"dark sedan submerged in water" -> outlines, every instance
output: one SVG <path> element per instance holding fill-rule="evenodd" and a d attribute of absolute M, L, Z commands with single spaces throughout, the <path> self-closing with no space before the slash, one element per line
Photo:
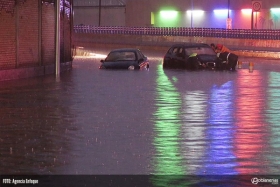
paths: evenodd
<path fill-rule="evenodd" d="M 163 68 L 177 68 L 194 70 L 201 69 L 217 69 L 221 70 L 226 69 L 230 69 L 227 64 L 228 63 L 224 61 L 217 57 L 217 55 L 213 49 L 207 44 L 199 43 L 184 43 L 180 44 L 175 44 L 171 47 L 170 48 L 165 55 L 163 61 Z"/>
<path fill-rule="evenodd" d="M 100 69 L 127 69 L 131 70 L 140 69 L 148 69 L 149 67 L 149 63 L 148 59 L 139 49 L 129 48 L 124 48 L 122 49 L 116 49 L 111 51 L 105 59 L 100 61 L 102 63 L 99 68 Z"/>

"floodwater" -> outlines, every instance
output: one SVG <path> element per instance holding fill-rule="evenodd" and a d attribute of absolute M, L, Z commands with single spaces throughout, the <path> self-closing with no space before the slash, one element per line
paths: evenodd
<path fill-rule="evenodd" d="M 0 87 L 0 174 L 31 174 L 42 175 L 47 174 L 54 175 L 65 174 L 82 175 L 140 175 L 167 176 L 165 185 L 173 180 L 180 180 L 180 176 L 235 176 L 252 175 L 257 176 L 276 175 L 280 172 L 280 63 L 275 60 L 253 59 L 241 59 L 243 63 L 242 67 L 235 72 L 219 71 L 200 71 L 162 70 L 161 58 L 156 55 L 150 54 L 150 69 L 141 71 L 117 70 L 98 70 L 101 57 L 92 58 L 76 57 L 73 63 L 72 71 L 61 74 L 59 78 L 52 75 L 48 76 L 19 80 L 1 82 Z M 254 63 L 254 69 L 251 73 L 248 68 L 249 61 Z M 154 178 L 154 186 L 165 186 Z M 184 183 L 173 186 L 189 186 Z M 244 183 L 251 184 L 251 179 Z"/>

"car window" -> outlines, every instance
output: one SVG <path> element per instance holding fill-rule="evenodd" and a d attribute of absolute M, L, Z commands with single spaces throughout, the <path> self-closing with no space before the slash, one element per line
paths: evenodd
<path fill-rule="evenodd" d="M 172 55 L 177 56 L 180 51 L 180 48 L 179 47 L 175 47 L 174 49 L 173 47 Z"/>
<path fill-rule="evenodd" d="M 212 48 L 208 47 L 187 47 L 186 49 L 185 47 L 185 52 L 187 56 L 188 56 L 194 53 L 199 54 L 205 54 L 212 55 L 216 55 Z"/>
<path fill-rule="evenodd" d="M 176 55 L 178 48 L 176 47 L 174 48 L 173 48 L 171 53 L 174 55 Z"/>
<path fill-rule="evenodd" d="M 173 48 L 171 53 L 173 54 L 171 55 L 178 56 L 182 56 L 183 55 L 183 51 L 184 51 L 182 47 L 175 47 Z"/>
<path fill-rule="evenodd" d="M 183 52 L 183 48 L 179 47 L 181 48 L 178 48 L 177 52 L 177 56 L 181 56 L 182 58 Z"/>
<path fill-rule="evenodd" d="M 131 51 L 116 51 L 109 53 L 109 54 L 105 60 L 106 61 L 123 61 L 136 60 L 135 52 Z"/>
<path fill-rule="evenodd" d="M 172 54 L 173 50 L 173 47 L 171 47 L 168 51 L 167 53 Z"/>

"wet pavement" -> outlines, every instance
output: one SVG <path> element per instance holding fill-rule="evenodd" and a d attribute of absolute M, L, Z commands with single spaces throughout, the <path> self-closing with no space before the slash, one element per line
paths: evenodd
<path fill-rule="evenodd" d="M 27 79 L 1 82 L 0 88 L 0 144 L 0 174 L 47 174 L 56 175 L 60 174 L 113 175 L 147 175 L 147 174 L 176 176 L 195 175 L 278 175 L 280 171 L 280 64 L 277 60 L 253 59 L 241 59 L 243 63 L 242 68 L 235 72 L 221 71 L 200 71 L 162 70 L 161 55 L 150 53 L 150 69 L 142 71 L 116 70 L 98 70 L 99 62 L 101 58 L 76 57 L 73 63 L 72 71 L 64 73 L 57 79 L 54 75 Z M 250 73 L 248 67 L 249 62 L 254 62 L 254 70 Z"/>

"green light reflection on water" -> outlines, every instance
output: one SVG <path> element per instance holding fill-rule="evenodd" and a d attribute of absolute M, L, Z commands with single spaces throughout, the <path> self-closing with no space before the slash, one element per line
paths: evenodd
<path fill-rule="evenodd" d="M 280 112 L 279 114 L 280 108 L 280 104 L 279 106 L 280 100 L 280 73 L 276 72 L 271 72 L 270 75 L 269 83 L 268 96 L 268 110 L 266 111 L 268 118 L 268 122 L 271 127 L 270 138 L 270 145 L 273 150 L 273 153 L 269 155 L 269 157 L 273 166 L 271 167 L 271 171 L 272 173 L 279 172 L 279 169 L 277 169 L 280 163 L 279 159 L 280 149 Z"/>
<path fill-rule="evenodd" d="M 157 72 L 158 76 L 156 80 L 157 86 L 156 105 L 157 109 L 154 115 L 154 131 L 155 133 L 154 144 L 156 152 L 154 159 L 154 171 L 152 180 L 155 186 L 187 186 L 189 183 L 181 179 L 185 179 L 186 170 L 182 155 L 180 153 L 180 134 L 182 123 L 180 119 L 181 99 L 180 95 L 176 88 L 164 73 L 162 67 L 158 66 Z"/>

